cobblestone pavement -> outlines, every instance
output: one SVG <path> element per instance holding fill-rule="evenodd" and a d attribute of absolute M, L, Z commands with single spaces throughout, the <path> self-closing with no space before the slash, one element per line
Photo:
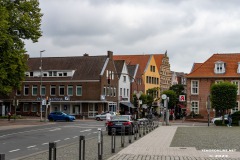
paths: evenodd
<path fill-rule="evenodd" d="M 238 127 L 218 127 L 214 126 L 208 127 L 194 127 L 184 126 L 180 127 L 176 126 L 161 126 L 146 136 L 125 148 L 115 155 L 109 158 L 108 160 L 151 160 L 159 159 L 178 160 L 190 160 L 194 159 L 209 160 L 215 159 L 230 160 L 240 160 L 239 144 L 240 138 L 239 134 L 240 128 Z"/>

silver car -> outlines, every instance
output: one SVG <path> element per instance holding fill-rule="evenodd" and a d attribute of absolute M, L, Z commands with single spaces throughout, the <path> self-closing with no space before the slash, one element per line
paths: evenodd
<path fill-rule="evenodd" d="M 95 116 L 95 119 L 98 121 L 106 120 L 106 116 L 107 112 L 105 112 L 101 114 Z M 115 116 L 116 114 L 116 112 L 108 112 L 112 115 L 110 116 Z"/>

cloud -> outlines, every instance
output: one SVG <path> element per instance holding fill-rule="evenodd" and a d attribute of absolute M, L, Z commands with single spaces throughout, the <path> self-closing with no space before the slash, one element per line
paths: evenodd
<path fill-rule="evenodd" d="M 238 44 L 239 40 L 239 36 L 240 14 L 238 8 L 240 1 L 234 0 L 229 1 L 221 0 L 203 0 L 199 1 L 185 0 L 130 0 L 119 0 L 115 1 L 109 0 L 54 0 L 48 1 L 40 0 L 40 6 L 44 15 L 42 23 L 43 36 L 36 45 L 26 40 L 26 48 L 31 56 L 38 56 L 40 50 L 45 49 L 47 52 L 47 56 L 52 56 L 81 55 L 85 53 L 92 55 L 106 54 L 107 50 L 111 50 L 116 54 L 143 54 L 164 53 L 167 49 L 170 59 L 172 70 L 182 72 L 190 72 L 193 62 L 203 62 L 209 58 L 213 53 L 230 52 L 239 52 L 240 48 Z"/>

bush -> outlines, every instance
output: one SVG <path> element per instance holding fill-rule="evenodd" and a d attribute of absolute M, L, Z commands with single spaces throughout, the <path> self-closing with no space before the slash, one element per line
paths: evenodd
<path fill-rule="evenodd" d="M 226 126 L 228 124 L 228 120 L 224 120 L 224 123 L 226 124 L 222 124 L 222 120 L 215 120 L 214 123 L 216 126 Z"/>

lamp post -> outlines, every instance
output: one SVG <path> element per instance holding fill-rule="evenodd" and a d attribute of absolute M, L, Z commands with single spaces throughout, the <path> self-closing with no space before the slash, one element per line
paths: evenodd
<path fill-rule="evenodd" d="M 207 100 L 207 104 L 208 118 L 208 126 L 209 128 L 210 118 L 210 110 L 211 106 L 210 101 L 210 95 L 208 95 Z"/>
<path fill-rule="evenodd" d="M 41 60 L 40 67 L 40 95 L 41 99 L 40 112 L 40 121 L 42 121 L 42 108 L 43 104 L 42 93 L 42 53 L 46 50 L 42 50 L 41 52 L 40 50 L 40 62 Z"/>

